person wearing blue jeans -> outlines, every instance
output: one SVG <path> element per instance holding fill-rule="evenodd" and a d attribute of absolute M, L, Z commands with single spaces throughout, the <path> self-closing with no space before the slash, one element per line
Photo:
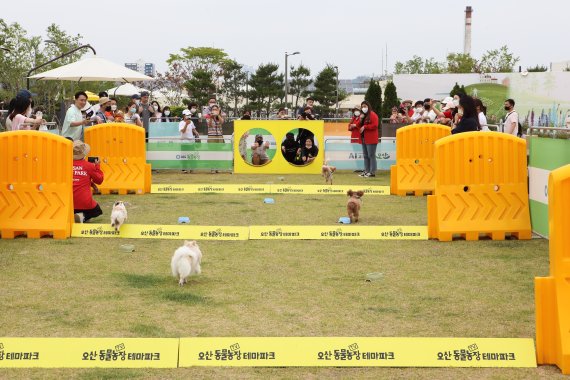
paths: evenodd
<path fill-rule="evenodd" d="M 362 139 L 362 146 L 365 171 L 359 176 L 364 177 L 374 177 L 377 169 L 376 153 L 379 135 L 378 129 L 379 121 L 378 115 L 373 111 L 369 102 L 365 101 L 361 103 L 361 110 L 362 112 L 360 126 L 360 132 Z"/>

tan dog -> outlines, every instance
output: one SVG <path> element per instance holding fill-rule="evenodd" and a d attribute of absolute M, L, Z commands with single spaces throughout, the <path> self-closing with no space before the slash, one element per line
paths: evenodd
<path fill-rule="evenodd" d="M 333 174 L 336 170 L 336 167 L 327 165 L 326 164 L 322 166 L 322 175 L 325 179 L 325 184 L 326 182 L 328 185 L 329 181 L 331 186 L 333 183 Z"/>
<path fill-rule="evenodd" d="M 352 224 L 358 222 L 360 209 L 362 204 L 361 197 L 365 194 L 361 190 L 354 192 L 352 190 L 348 190 L 347 194 L 349 197 L 347 204 L 347 209 L 348 215 L 350 218 Z"/>

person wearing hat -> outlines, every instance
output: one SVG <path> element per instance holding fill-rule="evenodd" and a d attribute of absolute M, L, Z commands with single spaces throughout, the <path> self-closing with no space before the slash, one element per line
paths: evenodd
<path fill-rule="evenodd" d="M 251 148 L 253 150 L 252 159 L 252 165 L 264 165 L 270 161 L 269 157 L 266 151 L 270 146 L 270 144 L 267 140 L 264 144 L 263 137 L 260 133 L 255 136 L 255 141 Z"/>
<path fill-rule="evenodd" d="M 70 137 L 75 140 L 83 140 L 83 130 L 84 126 L 90 123 L 90 120 L 84 117 L 81 110 L 87 105 L 87 94 L 81 90 L 75 94 L 75 100 L 74 104 L 70 106 L 66 113 L 62 129 L 62 137 Z"/>
<path fill-rule="evenodd" d="M 101 184 L 104 179 L 104 173 L 101 171 L 98 159 L 93 163 L 84 159 L 89 154 L 91 146 L 77 139 L 73 143 L 73 204 L 76 223 L 82 223 L 101 215 L 103 213 L 100 207 L 93 198 L 91 187 Z"/>
<path fill-rule="evenodd" d="M 352 116 L 350 121 L 348 125 L 348 130 L 351 131 L 351 143 L 362 144 L 362 140 L 360 132 L 360 127 L 361 117 L 360 119 L 361 112 L 360 105 L 356 104 L 352 110 Z"/>
<path fill-rule="evenodd" d="M 105 114 L 105 110 L 106 111 L 108 107 L 110 111 L 111 100 L 107 97 L 100 97 L 99 100 L 99 107 L 95 114 L 95 121 L 97 124 L 106 123 L 108 122 L 107 117 Z"/>

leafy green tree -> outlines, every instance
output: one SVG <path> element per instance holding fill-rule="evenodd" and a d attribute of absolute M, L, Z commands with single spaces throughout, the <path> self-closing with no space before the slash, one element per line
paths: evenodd
<path fill-rule="evenodd" d="M 212 80 L 212 73 L 205 69 L 199 68 L 194 70 L 190 79 L 185 82 L 185 86 L 188 92 L 189 96 L 195 99 L 199 104 L 203 105 L 207 104 L 208 97 L 215 93 L 216 88 Z"/>
<path fill-rule="evenodd" d="M 382 90 L 378 82 L 371 78 L 369 84 L 369 86 L 365 95 L 365 100 L 369 102 L 373 111 L 380 115 L 381 115 L 382 111 Z"/>
<path fill-rule="evenodd" d="M 200 69 L 217 75 L 221 70 L 221 66 L 228 58 L 227 54 L 221 49 L 210 47 L 193 47 L 181 48 L 179 53 L 171 54 L 170 55 L 167 61 L 169 65 L 175 62 L 181 64 L 181 69 L 186 71 L 189 75 L 196 70 Z"/>
<path fill-rule="evenodd" d="M 221 66 L 223 74 L 223 83 L 221 87 L 221 92 L 224 96 L 234 116 L 238 116 L 238 105 L 240 101 L 245 95 L 245 87 L 247 78 L 247 74 L 243 69 L 243 65 L 240 64 L 233 60 L 226 60 Z M 233 100 L 233 107 L 231 107 L 231 103 Z"/>
<path fill-rule="evenodd" d="M 445 72 L 445 66 L 441 63 L 437 62 L 434 58 L 425 59 L 425 60 L 420 57 L 415 55 L 413 58 L 403 63 L 401 62 L 396 62 L 395 67 L 395 74 L 437 74 Z"/>
<path fill-rule="evenodd" d="M 167 100 L 170 106 L 177 106 L 181 104 L 183 97 L 183 93 L 186 88 L 185 83 L 190 79 L 185 70 L 183 70 L 180 64 L 175 62 L 175 63 L 170 64 L 167 71 L 163 73 L 157 73 L 154 83 L 155 90 L 161 93 Z"/>
<path fill-rule="evenodd" d="M 462 90 L 462 86 L 459 86 L 457 82 L 456 82 L 450 93 L 450 96 L 460 95 L 465 93 L 464 86 L 463 89 L 463 93 Z"/>
<path fill-rule="evenodd" d="M 310 77 L 310 69 L 301 64 L 295 68 L 294 66 L 291 67 L 290 76 L 291 80 L 289 84 L 289 92 L 294 98 L 294 109 L 297 109 L 298 105 L 299 98 L 302 97 L 303 98 L 308 96 L 308 92 L 307 87 L 312 83 L 312 79 Z"/>
<path fill-rule="evenodd" d="M 312 95 L 315 100 L 319 103 L 322 109 L 321 109 L 320 113 L 325 115 L 330 113 L 330 107 L 336 103 L 337 99 L 337 76 L 335 68 L 328 63 L 323 70 L 318 73 L 315 79 L 314 84 L 315 89 Z M 338 99 L 339 102 L 346 98 L 347 94 L 339 90 Z"/>
<path fill-rule="evenodd" d="M 547 66 L 537 65 L 533 67 L 527 67 L 527 71 L 530 72 L 545 72 L 549 69 L 548 68 Z"/>
<path fill-rule="evenodd" d="M 447 72 L 452 73 L 471 73 L 476 72 L 478 67 L 478 61 L 469 54 L 459 53 L 449 53 L 447 56 Z"/>
<path fill-rule="evenodd" d="M 269 117 L 274 102 L 284 96 L 284 81 L 283 74 L 278 74 L 277 72 L 279 67 L 277 64 L 269 63 L 267 64 L 261 64 L 257 69 L 255 73 L 251 75 L 249 82 L 250 89 L 249 91 L 250 107 L 255 110 L 260 114 L 263 109 Z"/>
<path fill-rule="evenodd" d="M 392 107 L 398 107 L 400 103 L 398 98 L 395 84 L 390 80 L 385 87 L 384 96 L 384 100 L 382 104 L 382 117 L 386 118 L 390 117 Z"/>
<path fill-rule="evenodd" d="M 512 52 L 511 54 L 506 45 L 498 49 L 489 50 L 483 55 L 481 59 L 479 68 L 479 72 L 487 73 L 491 73 L 512 72 L 515 65 L 520 59 L 519 57 L 515 57 Z"/>

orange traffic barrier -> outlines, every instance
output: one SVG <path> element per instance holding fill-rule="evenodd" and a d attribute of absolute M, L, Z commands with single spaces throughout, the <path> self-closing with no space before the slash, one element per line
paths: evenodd
<path fill-rule="evenodd" d="M 124 194 L 131 192 L 138 194 L 150 193 L 151 181 L 151 165 L 146 163 L 145 132 L 143 128 L 129 124 L 121 123 L 105 123 L 85 129 L 85 142 L 89 144 L 91 148 L 90 157 L 100 157 L 101 169 L 104 173 L 104 183 L 98 186 L 101 193 L 106 194 L 113 192 Z"/>
<path fill-rule="evenodd" d="M 570 197 L 570 164 L 550 172 L 548 188 L 549 240 L 550 277 L 535 277 L 536 331 L 537 360 L 538 364 L 555 364 L 560 368 L 563 374 L 570 374 L 570 236 L 568 232 L 570 228 Z"/>
<path fill-rule="evenodd" d="M 49 133 L 34 131 L 14 131 L 0 133 L 0 234 L 3 239 L 12 239 L 16 236 L 25 235 L 29 238 L 39 238 L 50 234 L 57 239 L 64 239 L 70 236 L 73 219 L 73 176 L 72 143 L 66 139 Z"/>
<path fill-rule="evenodd" d="M 451 135 L 450 128 L 446 126 L 434 124 L 418 124 L 399 128 L 396 133 L 396 164 L 391 167 L 391 194 L 404 196 L 410 193 L 418 196 L 422 196 L 426 193 L 433 193 L 434 187 L 434 170 L 433 166 L 434 156 L 434 144 L 438 139 Z"/>
<path fill-rule="evenodd" d="M 467 132 L 443 138 L 435 142 L 435 194 L 428 196 L 428 237 L 450 242 L 455 234 L 468 240 L 478 240 L 481 235 L 497 240 L 504 240 L 507 233 L 520 239 L 531 239 L 531 231 L 527 183 L 527 161 L 525 140 L 510 135 L 493 132 Z"/>

